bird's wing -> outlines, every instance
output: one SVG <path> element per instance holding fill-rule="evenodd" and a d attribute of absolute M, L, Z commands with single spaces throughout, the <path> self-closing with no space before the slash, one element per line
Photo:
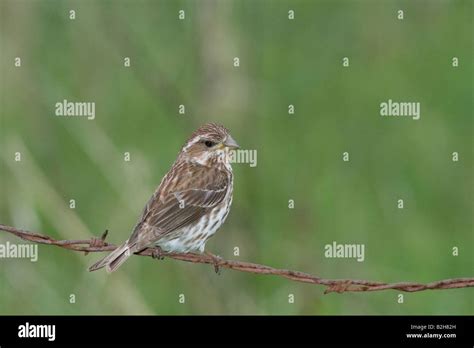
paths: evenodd
<path fill-rule="evenodd" d="M 140 235 L 146 232 L 140 228 L 145 224 L 154 227 L 153 232 L 153 236 L 148 235 L 143 237 L 148 240 L 152 239 L 156 241 L 161 237 L 197 221 L 214 207 L 223 201 L 229 186 L 229 178 L 227 174 L 221 170 L 208 168 L 199 165 L 187 164 L 177 168 L 173 168 L 161 184 L 146 206 L 141 218 L 129 240 L 140 239 Z"/>

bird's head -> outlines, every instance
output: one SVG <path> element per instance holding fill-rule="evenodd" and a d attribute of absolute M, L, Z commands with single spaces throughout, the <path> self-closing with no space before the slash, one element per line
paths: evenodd
<path fill-rule="evenodd" d="M 228 130 L 223 126 L 212 123 L 208 123 L 197 129 L 191 136 L 183 147 L 181 153 L 184 159 L 203 165 L 209 166 L 213 162 L 225 159 L 229 149 L 235 149 L 240 147 L 234 139 L 233 139 Z"/>

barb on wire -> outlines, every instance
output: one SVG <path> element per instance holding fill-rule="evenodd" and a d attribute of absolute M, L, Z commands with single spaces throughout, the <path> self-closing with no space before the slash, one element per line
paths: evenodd
<path fill-rule="evenodd" d="M 311 275 L 303 272 L 284 269 L 279 269 L 264 265 L 246 262 L 231 260 L 226 260 L 211 254 L 177 253 L 164 253 L 160 250 L 159 252 L 162 256 L 178 260 L 195 263 L 211 264 L 219 268 L 230 269 L 250 273 L 268 275 L 276 275 L 294 281 L 326 286 L 325 293 L 335 292 L 339 293 L 348 292 L 356 292 L 389 290 L 389 289 L 408 292 L 474 287 L 474 278 L 470 277 L 440 280 L 429 283 L 406 282 L 388 283 L 375 281 L 348 279 L 327 279 Z M 57 240 L 46 235 L 34 232 L 24 230 L 14 227 L 0 224 L 0 231 L 8 232 L 22 239 L 39 244 L 54 245 L 66 249 L 88 253 L 91 252 L 102 252 L 115 250 L 116 246 L 104 241 L 107 235 L 107 231 L 99 238 L 92 238 L 88 240 Z M 154 248 L 148 248 L 136 254 L 143 256 L 155 256 L 157 250 Z"/>

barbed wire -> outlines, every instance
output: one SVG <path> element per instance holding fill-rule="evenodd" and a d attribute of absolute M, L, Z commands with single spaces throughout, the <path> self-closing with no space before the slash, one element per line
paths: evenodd
<path fill-rule="evenodd" d="M 266 275 L 273 275 L 282 277 L 293 281 L 326 286 L 325 293 L 335 292 L 339 293 L 348 292 L 363 292 L 389 290 L 389 289 L 407 292 L 415 292 L 427 290 L 436 290 L 460 288 L 474 287 L 474 278 L 470 277 L 440 280 L 428 283 L 406 282 L 388 283 L 376 281 L 349 279 L 327 279 L 311 275 L 307 273 L 285 269 L 280 269 L 264 265 L 246 262 L 224 259 L 209 253 L 202 254 L 188 253 L 170 253 L 164 252 L 156 248 L 148 248 L 136 254 L 136 255 L 156 257 L 157 253 L 161 256 L 177 260 L 195 263 L 210 264 L 217 268 L 230 269 L 243 272 Z M 21 229 L 14 227 L 0 224 L 0 231 L 8 232 L 24 240 L 36 243 L 50 245 L 54 245 L 65 249 L 88 253 L 91 252 L 104 252 L 114 250 L 117 246 L 104 241 L 107 235 L 107 231 L 99 238 L 92 238 L 88 240 L 57 240 L 46 235 Z"/>

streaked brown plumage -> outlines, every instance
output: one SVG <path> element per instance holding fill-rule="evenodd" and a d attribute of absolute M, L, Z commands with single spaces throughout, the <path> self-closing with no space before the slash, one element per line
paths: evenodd
<path fill-rule="evenodd" d="M 225 127 L 211 123 L 202 126 L 193 133 L 183 147 L 171 169 L 165 176 L 146 206 L 129 239 L 121 246 L 88 269 L 92 271 L 105 267 L 110 272 L 115 270 L 132 254 L 154 245 L 158 246 L 165 251 L 178 252 L 204 251 L 206 241 L 213 235 L 226 219 L 232 202 L 233 178 L 232 169 L 226 155 L 229 149 L 239 147 Z"/>

